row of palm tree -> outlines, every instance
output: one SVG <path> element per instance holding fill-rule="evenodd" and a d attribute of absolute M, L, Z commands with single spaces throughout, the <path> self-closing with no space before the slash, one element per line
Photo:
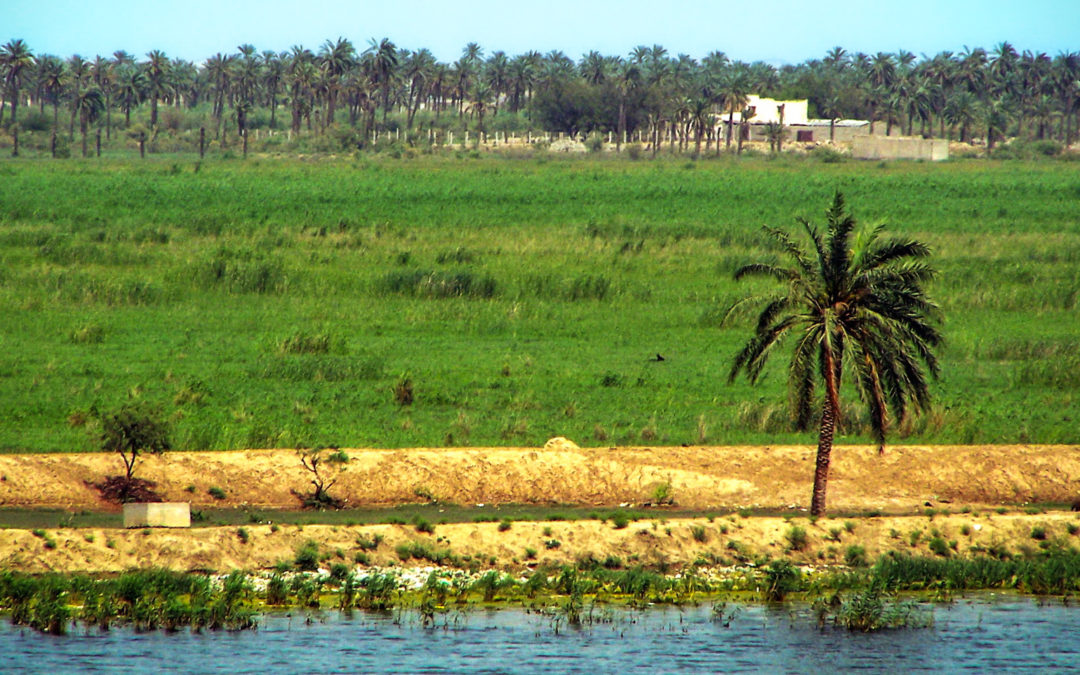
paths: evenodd
<path fill-rule="evenodd" d="M 699 61 L 684 54 L 673 56 L 661 45 L 637 47 L 625 57 L 588 52 L 576 62 L 561 51 L 486 54 L 478 44 L 469 43 L 454 63 L 439 62 L 428 49 L 401 49 L 388 39 L 372 40 L 360 51 L 348 39 L 338 38 L 313 51 L 297 44 L 287 52 L 257 51 L 253 45 L 240 45 L 236 53 L 216 53 L 200 65 L 153 50 L 141 61 L 124 51 L 87 60 L 76 54 L 65 60 L 49 54 L 36 55 L 19 38 L 0 46 L 0 125 L 17 123 L 22 104 L 51 106 L 53 130 L 60 129 L 60 110 L 66 110 L 69 136 L 104 117 L 105 136 L 113 134 L 113 112 L 122 113 L 127 128 L 133 111 L 148 106 L 150 130 L 158 132 L 160 105 L 191 109 L 205 103 L 220 133 L 227 122 L 243 134 L 254 109 L 268 111 L 270 128 L 279 127 L 278 110 L 287 111 L 291 131 L 320 133 L 336 123 L 362 128 L 368 133 L 396 125 L 412 132 L 422 109 L 429 127 L 467 123 L 484 132 L 485 116 L 524 112 L 535 127 L 549 131 L 612 133 L 618 144 L 634 132 L 656 148 L 663 139 L 688 147 L 732 146 L 735 114 L 750 115 L 746 102 L 750 93 L 782 99 L 808 99 L 818 117 L 866 119 L 904 133 L 969 141 L 977 134 L 990 145 L 1007 134 L 1072 143 L 1080 126 L 1080 54 L 1071 51 L 1052 58 L 1043 53 L 1021 52 L 1005 41 L 990 51 L 979 48 L 919 57 L 910 52 L 849 53 L 838 46 L 821 58 L 778 68 L 762 62 L 744 63 L 714 51 Z"/>

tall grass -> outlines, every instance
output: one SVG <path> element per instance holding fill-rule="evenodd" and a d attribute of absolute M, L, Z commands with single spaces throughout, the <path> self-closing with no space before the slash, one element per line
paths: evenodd
<path fill-rule="evenodd" d="M 942 380 L 932 386 L 934 413 L 899 427 L 904 440 L 915 442 L 1078 442 L 1077 367 L 1080 236 L 1074 225 L 1080 183 L 1065 163 L 898 164 L 885 173 L 858 163 L 825 164 L 797 159 L 698 162 L 693 172 L 669 162 L 479 160 L 432 157 L 419 160 L 204 162 L 198 170 L 182 162 L 4 162 L 0 195 L 0 420 L 0 451 L 81 451 L 94 447 L 88 425 L 71 423 L 135 397 L 174 411 L 177 446 L 187 449 L 232 449 L 256 445 L 413 447 L 465 442 L 477 445 L 541 444 L 552 435 L 608 444 L 699 443 L 706 418 L 711 442 L 789 443 L 809 440 L 792 428 L 781 367 L 755 387 L 723 378 L 753 318 L 739 315 L 721 321 L 732 301 L 767 286 L 734 287 L 730 273 L 743 263 L 768 257 L 760 225 L 791 226 L 796 214 L 818 220 L 832 190 L 842 185 L 856 216 L 867 224 L 888 219 L 892 231 L 929 242 L 940 274 L 931 289 L 947 316 Z M 869 440 L 857 403 L 848 400 L 842 442 Z M 392 392 L 406 372 L 416 399 L 400 406 Z M 194 380 L 204 385 L 195 399 L 186 390 Z"/>

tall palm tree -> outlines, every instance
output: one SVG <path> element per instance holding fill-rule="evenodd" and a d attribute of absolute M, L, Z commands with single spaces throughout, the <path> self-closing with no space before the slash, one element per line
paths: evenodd
<path fill-rule="evenodd" d="M 399 63 L 396 46 L 387 37 L 377 41 L 373 38 L 369 40 L 367 53 L 371 54 L 374 79 L 381 92 L 381 100 L 383 116 L 383 124 L 386 124 L 389 106 L 390 89 Z"/>
<path fill-rule="evenodd" d="M 511 61 L 509 67 L 510 110 L 515 113 L 522 108 L 528 99 L 528 93 L 535 87 L 536 77 L 536 59 L 530 57 L 531 55 L 522 54 L 514 57 Z"/>
<path fill-rule="evenodd" d="M 1054 82 L 1054 94 L 1058 97 L 1061 108 L 1061 115 L 1059 127 L 1059 135 L 1063 143 L 1067 146 L 1072 145 L 1073 137 L 1073 114 L 1078 108 L 1077 104 L 1080 99 L 1080 54 L 1073 52 L 1062 52 L 1054 60 L 1052 77 Z"/>
<path fill-rule="evenodd" d="M 493 100 L 492 113 L 494 117 L 498 115 L 500 97 L 507 91 L 509 84 L 509 59 L 503 51 L 495 51 L 486 61 L 484 69 L 484 75 L 490 88 Z"/>
<path fill-rule="evenodd" d="M 627 133 L 627 103 L 629 98 L 639 86 L 641 79 L 640 67 L 632 62 L 625 62 L 619 61 L 616 74 L 616 88 L 619 98 L 619 103 L 616 136 L 616 151 L 621 153 L 621 145 Z"/>
<path fill-rule="evenodd" d="M 32 52 L 22 39 L 15 39 L 0 47 L 0 72 L 3 76 L 3 85 L 5 90 L 11 94 L 12 123 L 17 122 L 17 113 L 21 88 L 34 66 L 34 58 Z M 0 122 L 2 122 L 3 98 L 0 96 Z"/>
<path fill-rule="evenodd" d="M 211 115 L 215 123 L 216 130 L 214 134 L 219 135 L 221 122 L 233 79 L 233 66 L 236 56 L 223 54 L 218 52 L 206 61 L 204 70 L 214 93 L 212 102 Z"/>
<path fill-rule="evenodd" d="M 69 122 L 69 141 L 74 142 L 75 124 L 78 116 L 74 106 L 79 92 L 90 86 L 90 64 L 76 53 L 67 60 L 67 71 L 69 75 L 67 84 L 69 93 L 68 98 L 71 108 Z"/>
<path fill-rule="evenodd" d="M 78 116 L 82 145 L 82 155 L 85 159 L 88 155 L 87 135 L 89 125 L 96 121 L 104 109 L 105 101 L 101 91 L 94 85 L 90 85 L 77 90 L 73 97 L 73 113 Z"/>
<path fill-rule="evenodd" d="M 965 90 L 956 92 L 949 100 L 944 111 L 944 117 L 952 127 L 959 127 L 960 134 L 959 141 L 964 144 L 969 141 L 969 131 L 978 119 L 977 99 L 973 94 Z"/>
<path fill-rule="evenodd" d="M 428 49 L 423 48 L 414 52 L 408 53 L 402 61 L 404 78 L 408 82 L 407 105 L 407 117 L 406 128 L 411 130 L 413 125 L 415 116 L 423 102 L 430 92 L 430 85 L 435 73 L 436 60 Z"/>
<path fill-rule="evenodd" d="M 712 107 L 712 101 L 706 96 L 702 96 L 692 99 L 689 103 L 689 121 L 695 132 L 695 144 L 694 157 L 700 156 L 702 140 L 706 133 L 711 133 Z"/>
<path fill-rule="evenodd" d="M 112 99 L 114 93 L 115 79 L 115 71 L 113 62 L 98 55 L 92 64 L 92 76 L 96 86 L 100 91 L 103 97 L 104 108 L 106 113 L 106 139 L 111 141 L 111 121 Z"/>
<path fill-rule="evenodd" d="M 158 119 L 158 102 L 163 96 L 167 89 L 170 64 L 168 57 L 160 50 L 153 50 L 147 54 L 148 61 L 143 64 L 147 87 L 147 91 L 151 104 L 151 116 L 150 123 L 151 129 L 156 131 Z"/>
<path fill-rule="evenodd" d="M 133 109 L 137 107 L 142 100 L 146 88 L 145 77 L 142 70 L 131 64 L 125 64 L 117 70 L 117 95 L 120 108 L 125 115 L 125 127 L 130 127 L 130 116 Z"/>
<path fill-rule="evenodd" d="M 725 149 L 730 151 L 734 122 L 733 118 L 734 112 L 744 110 L 748 101 L 749 93 L 749 80 L 745 71 L 742 67 L 733 67 L 726 72 L 720 84 L 722 94 L 728 114 L 728 123 L 726 134 Z"/>
<path fill-rule="evenodd" d="M 841 383 L 846 374 L 854 380 L 860 399 L 867 405 L 873 436 L 882 452 L 891 417 L 902 422 L 911 403 L 924 410 L 929 400 L 925 369 L 936 377 L 939 368 L 933 350 L 943 341 L 934 324 L 940 310 L 922 288 L 935 274 L 922 260 L 930 254 L 927 245 L 913 239 L 881 239 L 883 225 L 856 233 L 856 221 L 846 210 L 843 197 L 838 191 L 826 213 L 827 229 L 824 234 L 804 219 L 799 220 L 812 246 L 809 251 L 782 230 L 766 228 L 768 234 L 790 258 L 790 266 L 758 262 L 736 270 L 735 279 L 759 275 L 776 280 L 783 287 L 768 299 L 759 317 L 754 335 L 734 359 L 729 382 L 744 370 L 751 383 L 759 379 L 771 351 L 788 337 L 795 341 L 787 376 L 798 429 L 810 426 L 815 392 L 820 382 L 823 391 L 811 515 L 824 515 L 830 456 L 839 415 Z"/>
<path fill-rule="evenodd" d="M 293 133 L 299 133 L 302 121 L 306 115 L 310 123 L 311 103 L 311 88 L 315 82 L 316 72 L 313 52 L 301 46 L 292 46 L 286 73 L 288 83 L 287 87 L 291 105 L 291 128 Z"/>
<path fill-rule="evenodd" d="M 266 105 L 270 107 L 270 129 L 276 128 L 276 108 L 278 104 L 278 96 L 284 76 L 284 65 L 282 56 L 272 50 L 264 50 L 261 55 L 261 87 L 266 99 Z"/>
<path fill-rule="evenodd" d="M 349 40 L 339 37 L 336 42 L 325 41 L 319 55 L 320 65 L 327 79 L 328 87 L 326 122 L 327 126 L 334 123 L 337 98 L 342 83 L 341 81 L 345 73 L 357 65 L 356 59 L 355 48 Z"/>
<path fill-rule="evenodd" d="M 67 74 L 64 67 L 64 62 L 54 56 L 39 57 L 38 67 L 39 73 L 39 79 L 43 94 L 42 100 L 48 99 L 54 108 L 53 123 L 53 132 L 58 131 L 58 111 L 63 93 L 67 85 Z"/>

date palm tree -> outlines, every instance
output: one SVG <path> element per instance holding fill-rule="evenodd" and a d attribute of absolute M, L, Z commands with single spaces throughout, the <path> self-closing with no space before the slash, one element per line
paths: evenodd
<path fill-rule="evenodd" d="M 326 125 L 335 123 L 335 112 L 337 105 L 337 100 L 344 74 L 357 65 L 355 47 L 349 40 L 339 37 L 336 42 L 326 41 L 321 48 L 319 55 L 319 64 L 328 82 L 327 95 L 327 102 Z"/>
<path fill-rule="evenodd" d="M 12 123 L 17 122 L 17 113 L 21 88 L 34 66 L 34 58 L 32 52 L 22 39 L 15 39 L 0 47 L 0 74 L 3 78 L 3 86 L 11 95 L 11 101 Z M 2 120 L 2 98 L 0 98 L 0 123 Z"/>
<path fill-rule="evenodd" d="M 132 110 L 138 106 L 143 97 L 145 89 L 145 79 L 142 70 L 129 63 L 118 68 L 117 75 L 117 95 L 120 108 L 125 115 L 125 128 L 130 127 L 130 118 Z"/>
<path fill-rule="evenodd" d="M 39 79 L 44 96 L 42 101 L 48 98 L 53 107 L 53 132 L 58 131 L 58 112 L 62 96 L 67 86 L 67 75 L 65 71 L 64 62 L 54 56 L 47 56 L 39 59 Z"/>
<path fill-rule="evenodd" d="M 261 66 L 262 79 L 261 84 L 263 92 L 266 97 L 266 105 L 270 107 L 270 129 L 276 128 L 276 108 L 278 104 L 278 94 L 281 88 L 284 77 L 285 70 L 282 56 L 272 50 L 264 50 L 261 55 Z"/>
<path fill-rule="evenodd" d="M 720 89 L 728 115 L 728 120 L 726 132 L 725 149 L 730 150 L 734 125 L 733 115 L 737 111 L 742 111 L 746 106 L 749 99 L 749 80 L 745 71 L 742 67 L 736 67 L 727 71 L 720 83 Z"/>
<path fill-rule="evenodd" d="M 381 100 L 383 125 L 386 125 L 389 106 L 390 91 L 399 63 L 397 48 L 394 43 L 387 38 L 383 38 L 377 42 L 373 37 L 369 42 L 369 48 L 365 52 L 371 56 L 371 63 L 375 82 L 381 93 Z"/>
<path fill-rule="evenodd" d="M 93 62 L 91 71 L 93 80 L 103 96 L 106 115 L 106 139 L 111 141 L 111 120 L 112 100 L 115 84 L 115 70 L 111 61 L 98 55 Z"/>
<path fill-rule="evenodd" d="M 158 119 L 158 102 L 164 95 L 167 89 L 171 63 L 165 53 L 160 50 L 153 50 L 147 54 L 148 61 L 143 64 L 146 81 L 147 91 L 151 104 L 151 116 L 150 123 L 151 129 L 156 131 Z"/>
<path fill-rule="evenodd" d="M 430 93 L 432 79 L 435 71 L 436 61 L 431 52 L 426 47 L 410 53 L 403 59 L 403 73 L 408 84 L 406 129 L 412 130 L 415 116 L 423 102 Z"/>
<path fill-rule="evenodd" d="M 930 254 L 927 245 L 913 239 L 882 239 L 883 225 L 856 232 L 856 220 L 846 210 L 843 196 L 838 191 L 826 213 L 827 229 L 824 234 L 804 219 L 799 220 L 811 244 L 809 251 L 785 231 L 766 227 L 766 231 L 790 259 L 791 264 L 755 263 L 737 269 L 735 279 L 761 275 L 781 283 L 782 289 L 767 299 L 753 336 L 736 356 L 728 379 L 733 381 L 742 370 L 753 383 L 759 378 L 771 352 L 787 338 L 795 342 L 787 374 L 797 428 L 806 429 L 811 422 L 813 401 L 819 382 L 824 390 L 821 411 L 811 513 L 820 516 L 826 509 L 826 490 L 834 433 L 839 420 L 841 381 L 846 374 L 854 380 L 860 399 L 867 405 L 873 435 L 882 453 L 890 416 L 901 422 L 907 414 L 909 402 L 924 410 L 928 403 L 928 388 L 924 368 L 936 377 L 939 368 L 933 350 L 943 341 L 934 324 L 940 310 L 922 288 L 935 272 L 922 261 Z"/>
<path fill-rule="evenodd" d="M 88 155 L 87 135 L 89 125 L 96 121 L 105 107 L 105 99 L 100 89 L 95 85 L 88 85 L 75 92 L 73 96 L 73 113 L 78 116 L 82 146 L 82 155 L 85 159 Z"/>

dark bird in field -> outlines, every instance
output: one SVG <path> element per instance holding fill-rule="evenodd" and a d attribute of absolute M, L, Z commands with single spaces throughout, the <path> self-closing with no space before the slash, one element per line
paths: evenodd
<path fill-rule="evenodd" d="M 658 362 L 662 362 L 666 360 L 664 356 L 663 357 L 660 353 L 656 353 L 655 357 L 650 357 L 650 361 Z"/>

